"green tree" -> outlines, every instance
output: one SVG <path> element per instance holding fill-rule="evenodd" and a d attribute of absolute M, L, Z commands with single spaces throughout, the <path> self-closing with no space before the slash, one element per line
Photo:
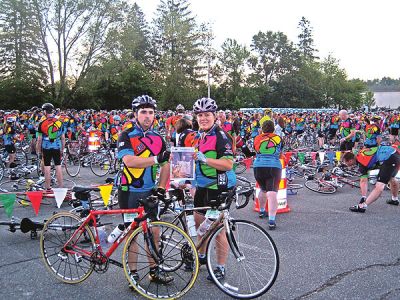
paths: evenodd
<path fill-rule="evenodd" d="M 317 50 L 314 45 L 314 41 L 312 32 L 313 30 L 310 21 L 303 16 L 299 22 L 298 25 L 298 29 L 300 29 L 300 33 L 298 36 L 299 41 L 297 45 L 304 58 L 313 60 L 319 57 L 314 56 L 317 51 Z"/>
<path fill-rule="evenodd" d="M 167 0 L 160 3 L 157 10 L 157 15 L 153 22 L 153 30 L 151 43 L 152 59 L 153 63 L 152 68 L 157 82 L 161 82 L 161 91 L 160 98 L 162 106 L 166 108 L 173 108 L 180 103 L 190 106 L 199 93 L 200 78 L 204 76 L 205 66 L 199 65 L 204 57 L 203 32 L 201 27 L 197 25 L 195 18 L 193 17 L 187 0 Z"/>
<path fill-rule="evenodd" d="M 0 90 L 2 106 L 10 108 L 17 105 L 21 108 L 26 108 L 33 105 L 36 102 L 41 102 L 45 94 L 44 90 L 46 79 L 44 68 L 43 60 L 38 46 L 40 38 L 38 28 L 35 23 L 31 18 L 32 12 L 32 6 L 30 1 L 26 0 L 2 0 L 0 3 L 0 75 L 1 83 Z"/>
<path fill-rule="evenodd" d="M 225 107 L 231 107 L 235 101 L 234 99 L 240 99 L 241 90 L 246 81 L 245 71 L 246 63 L 250 53 L 244 45 L 240 45 L 235 39 L 227 39 L 222 46 L 222 50 L 219 56 L 219 72 L 221 88 L 225 93 L 221 105 Z"/>
<path fill-rule="evenodd" d="M 33 15 L 39 27 L 41 36 L 41 46 L 46 56 L 46 61 L 49 74 L 52 97 L 61 105 L 68 105 L 69 100 L 91 67 L 95 65 L 104 54 L 104 46 L 107 33 L 117 17 L 120 4 L 119 0 L 32 0 L 36 11 Z M 52 53 L 54 48 L 55 50 L 54 56 Z M 55 84 L 58 79 L 59 84 Z"/>
<path fill-rule="evenodd" d="M 364 93 L 363 96 L 362 104 L 368 107 L 369 112 L 371 108 L 376 105 L 375 99 L 374 97 L 374 93 L 372 91 L 368 91 Z"/>
<path fill-rule="evenodd" d="M 250 61 L 251 66 L 255 73 L 262 78 L 263 84 L 268 85 L 271 81 L 276 79 L 280 76 L 291 71 L 296 67 L 295 63 L 298 59 L 299 55 L 292 42 L 288 40 L 287 36 L 281 32 L 276 32 L 268 31 L 265 33 L 260 32 L 253 36 L 251 46 L 252 51 L 256 53 L 255 54 Z"/>

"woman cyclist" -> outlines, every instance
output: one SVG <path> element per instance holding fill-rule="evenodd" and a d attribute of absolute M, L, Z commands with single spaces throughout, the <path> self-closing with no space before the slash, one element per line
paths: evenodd
<path fill-rule="evenodd" d="M 193 108 L 199 127 L 194 142 L 194 146 L 197 151 L 194 155 L 196 162 L 196 169 L 195 173 L 196 179 L 196 191 L 194 199 L 194 207 L 214 206 L 218 206 L 219 196 L 222 192 L 232 189 L 236 184 L 236 177 L 233 169 L 233 160 L 232 141 L 222 129 L 216 123 L 216 117 L 217 105 L 213 99 L 207 98 L 201 98 L 194 103 Z M 218 264 L 214 272 L 217 279 L 222 279 L 225 275 L 225 264 L 228 253 L 223 250 L 229 248 L 224 231 L 217 237 L 218 242 L 218 246 L 216 250 L 218 259 Z M 206 211 L 198 211 L 194 213 L 196 229 L 205 221 L 205 215 Z M 206 264 L 205 250 L 206 244 L 199 251 L 200 263 Z M 212 280 L 210 275 L 207 279 Z M 198 235 L 199 240 L 202 237 Z"/>
<path fill-rule="evenodd" d="M 254 147 L 257 154 L 254 163 L 254 176 L 261 189 L 259 194 L 260 216 L 262 218 L 266 216 L 265 207 L 266 202 L 268 198 L 268 207 L 269 227 L 271 230 L 276 228 L 276 224 L 275 219 L 278 205 L 277 194 L 281 177 L 281 172 L 282 166 L 279 158 L 280 156 L 282 146 L 281 137 L 273 133 L 274 131 L 274 123 L 271 121 L 265 121 L 262 126 L 262 133 L 255 138 L 254 143 Z"/>

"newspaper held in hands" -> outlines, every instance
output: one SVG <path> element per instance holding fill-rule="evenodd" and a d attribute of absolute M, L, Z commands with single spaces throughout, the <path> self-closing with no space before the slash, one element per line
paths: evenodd
<path fill-rule="evenodd" d="M 177 179 L 186 180 L 195 180 L 195 162 L 193 156 L 195 152 L 195 147 L 171 147 L 172 158 L 170 168 L 170 180 L 179 180 Z"/>

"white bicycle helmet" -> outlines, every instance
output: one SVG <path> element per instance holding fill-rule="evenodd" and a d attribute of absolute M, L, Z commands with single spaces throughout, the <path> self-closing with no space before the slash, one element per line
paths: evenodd
<path fill-rule="evenodd" d="M 177 111 L 184 111 L 185 109 L 183 105 L 182 104 L 178 104 L 176 108 Z"/>
<path fill-rule="evenodd" d="M 193 106 L 193 112 L 197 114 L 197 113 L 208 112 L 216 112 L 218 108 L 217 104 L 216 103 L 214 99 L 204 97 L 206 98 L 197 99 Z"/>
<path fill-rule="evenodd" d="M 153 98 L 147 95 L 143 95 L 133 99 L 132 104 L 132 110 L 137 110 L 140 106 L 153 107 L 155 110 L 157 106 L 156 103 L 156 102 Z"/>

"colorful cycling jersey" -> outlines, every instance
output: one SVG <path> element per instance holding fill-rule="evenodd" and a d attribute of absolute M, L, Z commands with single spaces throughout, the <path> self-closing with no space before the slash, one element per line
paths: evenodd
<path fill-rule="evenodd" d="M 3 137 L 3 141 L 4 145 L 13 145 L 14 143 L 14 138 L 17 132 L 16 131 L 16 126 L 12 125 L 6 124 L 4 128 Z"/>
<path fill-rule="evenodd" d="M 109 132 L 110 130 L 110 135 L 111 143 L 116 144 L 118 140 L 118 136 L 121 131 L 121 126 L 119 126 L 112 124 L 110 127 Z"/>
<path fill-rule="evenodd" d="M 332 129 L 338 129 L 339 127 L 339 120 L 340 120 L 338 116 L 334 116 L 332 117 L 331 118 L 329 128 Z"/>
<path fill-rule="evenodd" d="M 256 158 L 254 162 L 254 167 L 272 167 L 281 169 L 282 168 L 280 160 L 279 160 L 282 148 L 282 141 L 280 136 L 273 133 L 264 133 L 257 136 L 254 141 L 254 149 L 256 152 Z"/>
<path fill-rule="evenodd" d="M 222 125 L 221 123 L 221 128 L 227 133 L 232 136 L 234 135 L 234 131 L 233 126 L 231 122 L 225 121 Z"/>
<path fill-rule="evenodd" d="M 394 115 L 389 118 L 390 129 L 391 128 L 399 128 L 400 126 L 400 116 L 398 115 Z"/>
<path fill-rule="evenodd" d="M 180 133 L 179 136 L 177 147 L 192 147 L 193 143 L 194 145 L 194 141 L 196 134 L 196 132 L 191 129 L 187 129 Z"/>
<path fill-rule="evenodd" d="M 366 138 L 364 144 L 367 148 L 368 146 L 369 148 L 378 146 L 377 139 L 380 135 L 380 131 L 379 127 L 375 124 L 366 124 L 365 130 L 365 134 Z"/>
<path fill-rule="evenodd" d="M 260 124 L 258 120 L 253 120 L 251 124 L 251 138 L 254 138 L 259 135 Z"/>
<path fill-rule="evenodd" d="M 302 117 L 299 117 L 295 118 L 295 130 L 298 131 L 304 130 L 305 126 L 305 119 Z"/>
<path fill-rule="evenodd" d="M 380 147 L 367 148 L 360 150 L 356 157 L 357 162 L 362 166 L 367 169 L 371 169 L 375 167 L 375 165 L 380 164 L 381 164 L 386 160 L 393 154 L 397 151 L 396 150 L 395 148 L 391 146 L 378 146 Z"/>
<path fill-rule="evenodd" d="M 61 138 L 64 132 L 63 123 L 59 120 L 53 116 L 46 117 L 39 123 L 38 130 L 38 136 L 42 136 L 42 149 L 61 149 Z"/>
<path fill-rule="evenodd" d="M 215 125 L 206 133 L 200 130 L 197 132 L 193 142 L 193 147 L 204 154 L 208 158 L 212 158 L 216 159 L 225 158 L 233 160 L 232 141 L 221 128 Z M 218 171 L 214 168 L 198 161 L 197 160 L 195 173 L 196 179 L 196 186 L 211 189 L 218 189 L 221 187 L 225 187 L 230 188 L 236 185 L 236 176 L 233 170 L 225 171 L 227 172 Z"/>
<path fill-rule="evenodd" d="M 138 124 L 134 123 L 132 127 L 125 130 L 121 133 L 118 142 L 118 159 L 122 160 L 125 155 L 132 155 L 142 157 L 147 157 L 156 156 L 167 149 L 164 139 L 157 133 L 151 130 L 151 129 L 145 132 L 143 130 Z M 132 168 L 128 167 L 124 164 L 123 170 L 118 174 L 117 182 L 121 190 L 133 192 L 147 192 L 153 189 L 155 185 L 156 176 L 159 165 L 155 165 L 144 168 Z"/>
<path fill-rule="evenodd" d="M 344 138 L 350 135 L 352 130 L 354 130 L 354 127 L 352 122 L 350 118 L 346 119 L 348 120 L 343 121 L 340 123 L 340 127 L 339 131 L 341 138 Z"/>

